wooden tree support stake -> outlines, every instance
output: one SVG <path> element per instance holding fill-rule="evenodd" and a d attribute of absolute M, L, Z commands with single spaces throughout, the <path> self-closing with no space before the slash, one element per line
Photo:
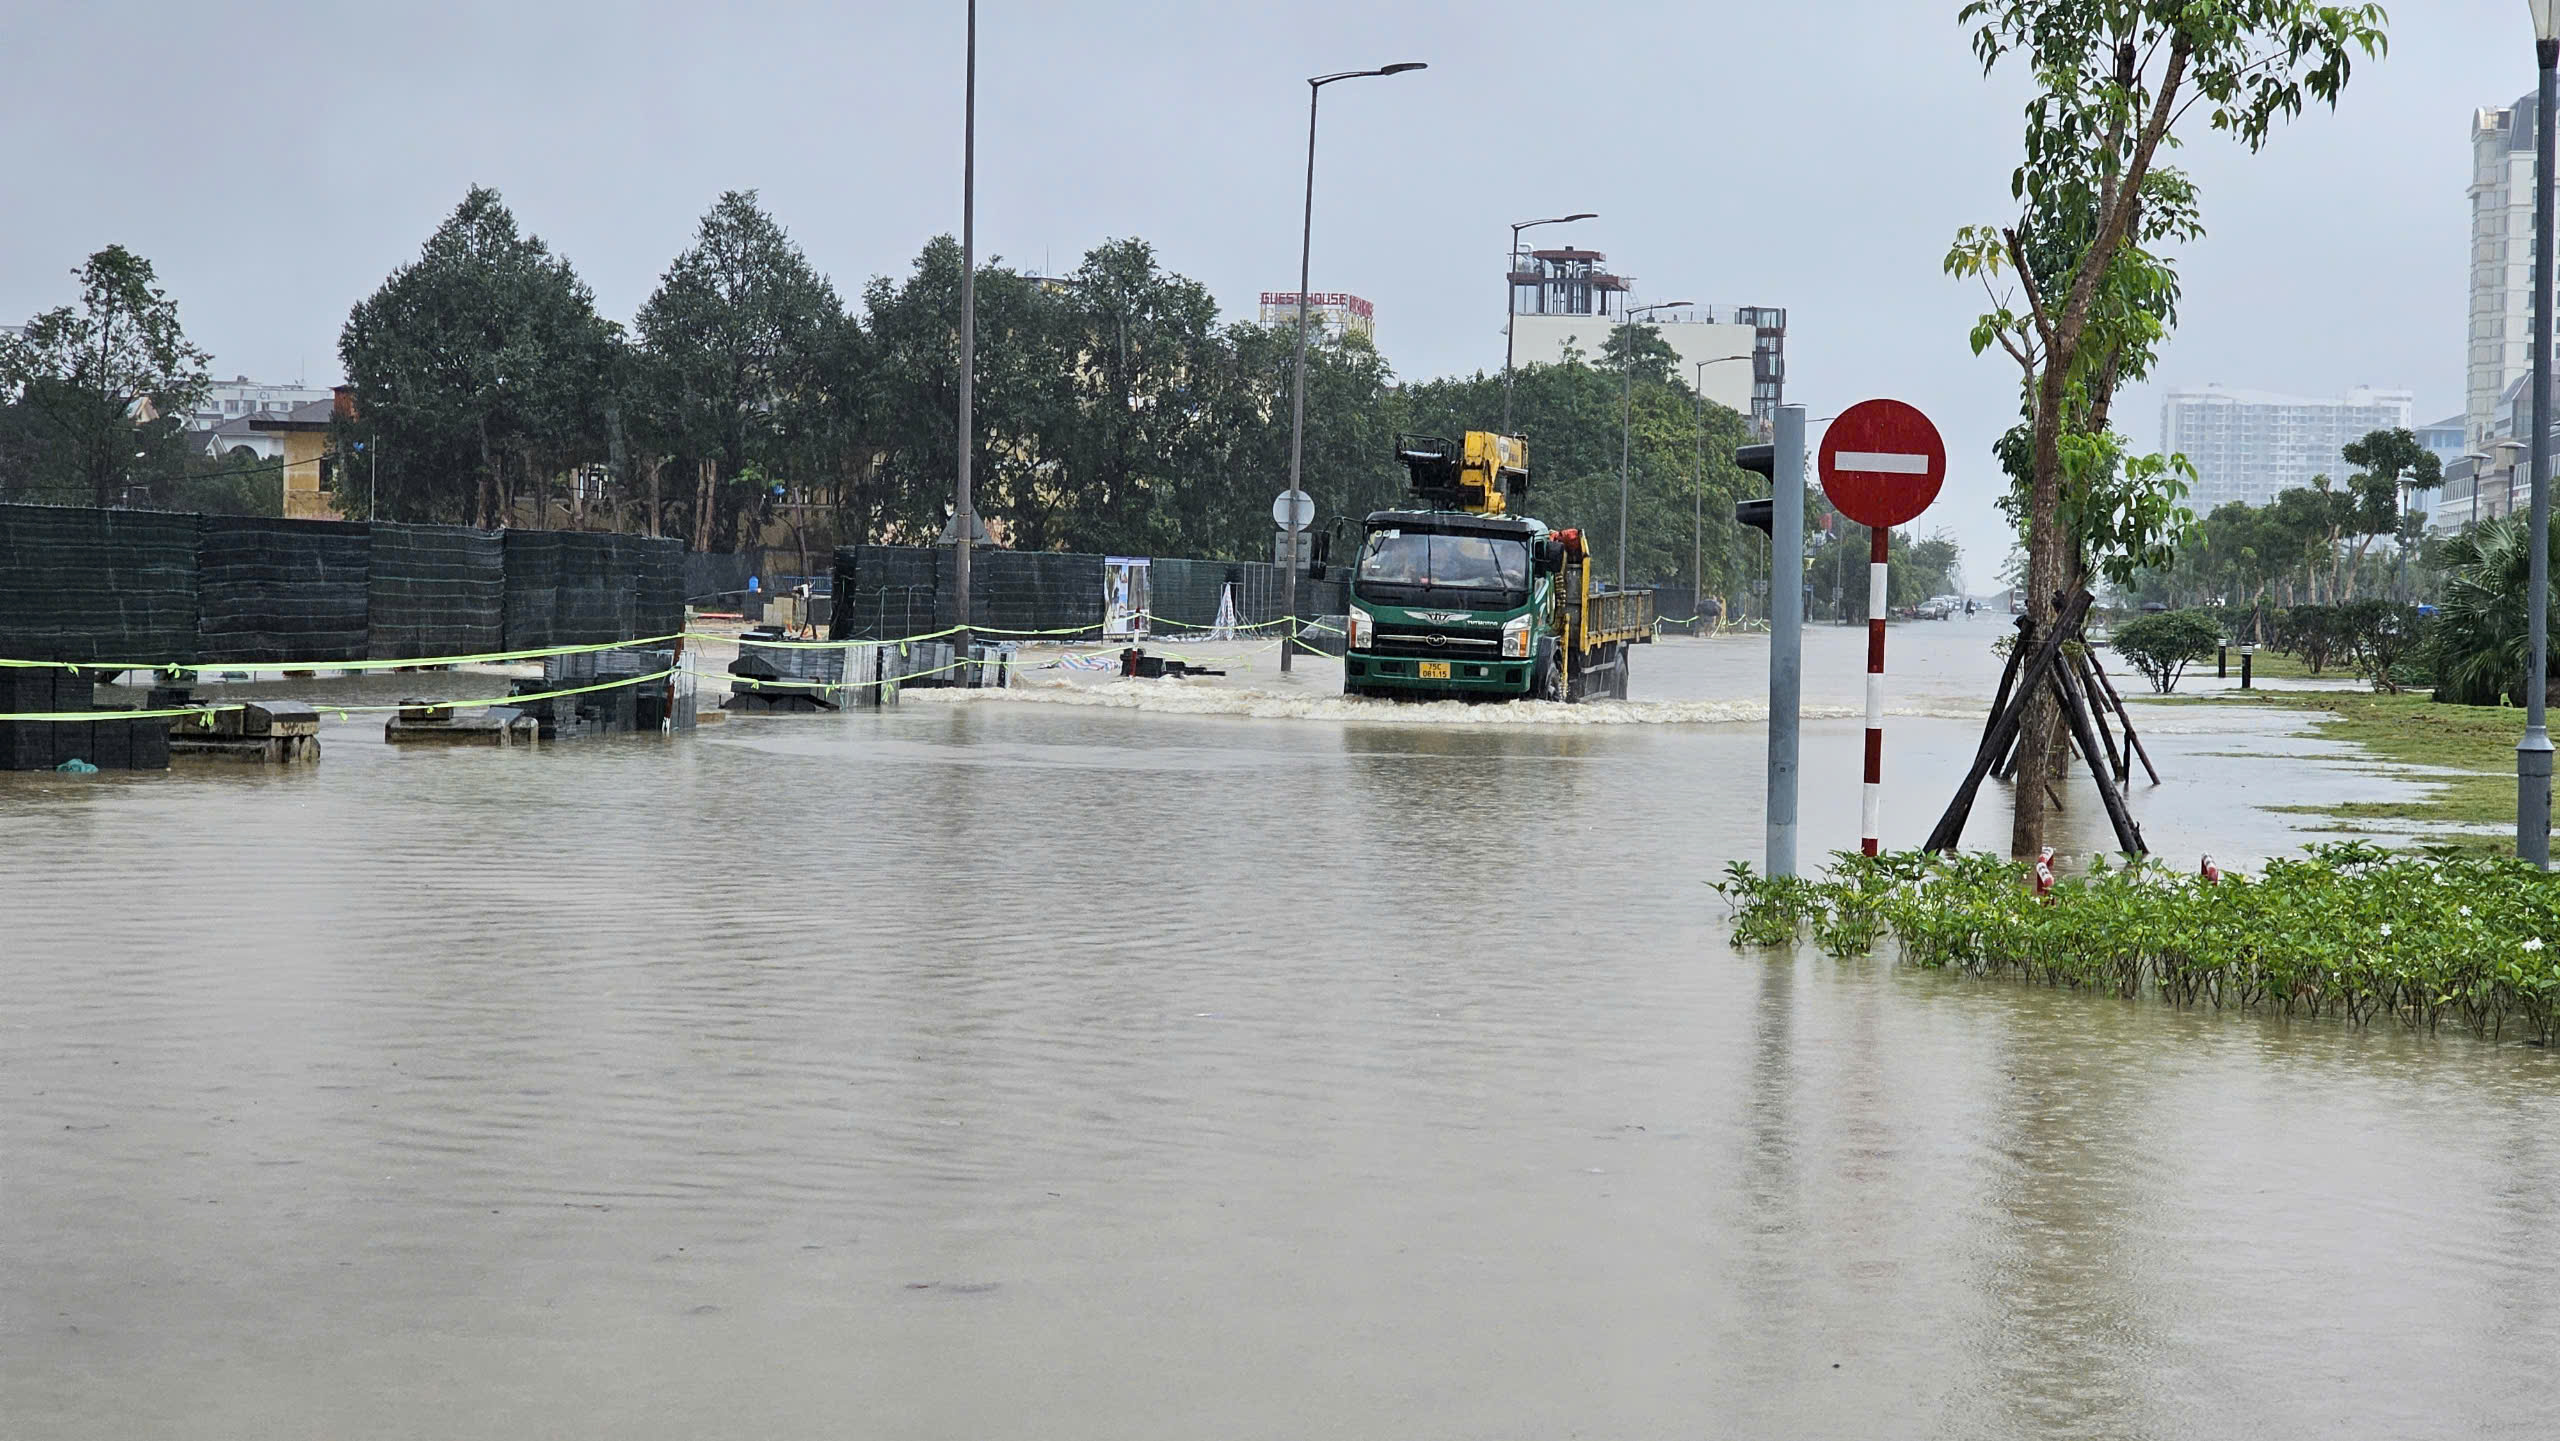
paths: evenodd
<path fill-rule="evenodd" d="M 2051 683 L 2049 678 L 2066 638 L 2076 633 L 2094 597 L 2082 589 L 2062 606 L 2052 629 L 2034 643 L 2005 705 L 1997 708 L 1974 761 L 1950 805 L 1925 843 L 1925 849 L 1944 852 L 1956 849 L 1983 781 L 2011 748 L 2031 698 Z M 2031 627 L 2021 619 L 2019 649 L 2027 650 Z"/>
<path fill-rule="evenodd" d="M 2095 679 L 2089 668 L 2089 649 L 2084 645 L 2079 654 L 2067 657 L 2066 667 L 2087 704 L 2099 739 L 2105 751 L 2106 765 L 2116 784 L 2121 786 L 2128 781 L 2131 762 L 2129 749 L 2119 748 L 2108 723 L 2108 713 L 2097 699 L 2098 691 Z M 2095 757 L 2085 757 L 2095 770 Z"/>
<path fill-rule="evenodd" d="M 2073 667 L 2067 664 L 2056 667 L 2054 674 L 2064 694 L 2066 716 L 2076 735 L 2118 840 L 2120 850 L 2129 855 L 2140 856 L 2149 852 L 2113 772 L 2100 764 L 2096 720 Z"/>
<path fill-rule="evenodd" d="M 2140 760 L 2154 786 L 2161 784 L 2161 777 L 2134 729 L 2127 707 L 2092 649 L 2087 656 L 2090 666 L 2097 677 L 2106 699 L 2115 711 L 2130 749 Z"/>

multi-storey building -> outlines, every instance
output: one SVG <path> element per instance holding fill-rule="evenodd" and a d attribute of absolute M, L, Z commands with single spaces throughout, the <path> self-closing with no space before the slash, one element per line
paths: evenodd
<path fill-rule="evenodd" d="M 2415 400 L 2414 392 L 2357 387 L 2338 399 L 2319 399 L 2214 387 L 2170 390 L 2163 404 L 2162 451 L 2184 455 L 2196 468 L 2197 478 L 2187 503 L 2198 516 L 2232 500 L 2263 506 L 2284 489 L 2306 486 L 2319 474 L 2342 480 L 2349 469 L 2341 454 L 2343 447 L 2378 429 L 2409 428 Z"/>
<path fill-rule="evenodd" d="M 1510 272 L 1509 346 L 1514 365 L 1561 363 L 1569 354 L 1600 364 L 1611 332 L 1623 322 L 1634 281 L 1607 270 L 1601 252 L 1565 247 L 1514 255 Z M 1749 417 L 1758 435 L 1768 436 L 1784 392 L 1786 311 L 1777 307 L 1688 305 L 1653 315 L 1641 322 L 1663 339 L 1679 357 L 1678 377 L 1708 398 Z"/>
<path fill-rule="evenodd" d="M 2535 97 L 2528 94 L 2511 106 L 2479 109 L 2472 123 L 2473 174 L 2468 193 L 2472 219 L 2466 371 L 2465 450 L 2483 454 L 2498 423 L 2501 397 L 2530 367 Z"/>

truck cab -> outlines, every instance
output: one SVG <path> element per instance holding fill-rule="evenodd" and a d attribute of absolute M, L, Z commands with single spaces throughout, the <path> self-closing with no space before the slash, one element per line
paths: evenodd
<path fill-rule="evenodd" d="M 1652 593 L 1596 587 L 1582 536 L 1512 512 L 1528 482 L 1526 445 L 1518 438 L 1473 432 L 1457 443 L 1434 437 L 1404 437 L 1398 449 L 1414 480 L 1409 506 L 1367 515 L 1350 578 L 1344 681 L 1346 694 L 1417 698 L 1576 700 L 1625 696 L 1628 648 L 1652 639 Z"/>
<path fill-rule="evenodd" d="M 1541 544 L 1553 546 L 1543 523 L 1514 517 L 1435 511 L 1393 510 L 1368 515 L 1351 579 L 1344 687 L 1349 694 L 1418 693 L 1505 698 L 1536 694 L 1556 663 L 1556 640 L 1541 620 L 1551 608 L 1556 571 L 1537 565 Z"/>

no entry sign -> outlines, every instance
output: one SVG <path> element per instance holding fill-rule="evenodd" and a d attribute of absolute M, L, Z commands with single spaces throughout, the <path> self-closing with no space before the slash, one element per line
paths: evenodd
<path fill-rule="evenodd" d="M 1831 422 L 1818 452 L 1818 470 L 1825 493 L 1838 512 L 1865 526 L 1886 528 L 1905 524 L 1919 515 L 1935 500 L 1946 474 L 1946 452 L 1936 427 L 1916 408 L 1900 401 L 1879 398 L 1854 405 Z"/>
<path fill-rule="evenodd" d="M 1838 416 L 1828 428 L 1818 454 L 1819 473 L 1827 497 L 1842 515 L 1871 529 L 1869 650 L 1866 699 L 1867 717 L 1862 814 L 1862 852 L 1877 855 L 1880 845 L 1884 649 L 1888 611 L 1888 563 L 1890 529 L 1916 518 L 1932 503 L 1944 482 L 1946 451 L 1935 426 L 1915 406 L 1880 398 L 1859 403 Z"/>

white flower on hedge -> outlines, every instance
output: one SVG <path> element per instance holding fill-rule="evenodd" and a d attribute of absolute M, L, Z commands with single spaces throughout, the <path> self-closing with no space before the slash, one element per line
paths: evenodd
<path fill-rule="evenodd" d="M 2537 952 L 2544 948 L 2542 938 L 2535 937 L 2528 939 L 2522 943 L 2522 949 L 2528 952 Z"/>

